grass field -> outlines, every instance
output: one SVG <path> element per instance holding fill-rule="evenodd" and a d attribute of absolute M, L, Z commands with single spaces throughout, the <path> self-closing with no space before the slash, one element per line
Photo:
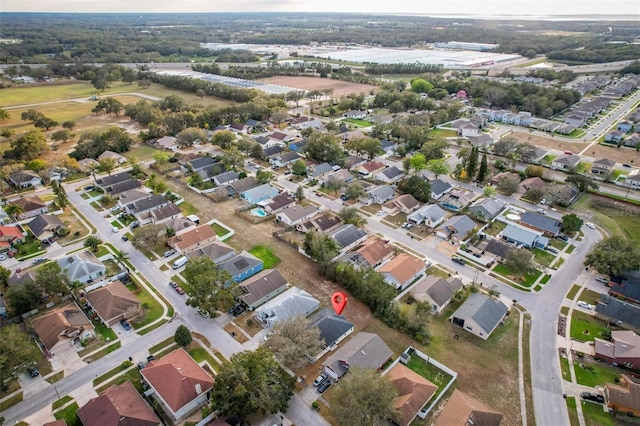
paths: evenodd
<path fill-rule="evenodd" d="M 249 252 L 264 262 L 264 269 L 271 269 L 278 265 L 281 261 L 267 246 L 258 245 L 250 249 Z"/>
<path fill-rule="evenodd" d="M 635 241 L 640 240 L 640 222 L 637 218 L 637 216 L 625 214 L 613 215 L 611 211 L 607 210 L 600 210 L 594 207 L 592 203 L 594 196 L 589 194 L 585 194 L 573 205 L 573 212 L 588 211 L 592 217 L 590 221 L 602 227 L 609 235 L 618 235 Z"/>
<path fill-rule="evenodd" d="M 587 386 L 593 387 L 599 385 L 603 385 L 606 383 L 615 383 L 616 378 L 620 376 L 621 371 L 614 367 L 601 364 L 584 364 L 578 361 L 574 361 L 574 367 L 577 383 Z"/>
<path fill-rule="evenodd" d="M 534 254 L 534 260 L 539 264 L 545 266 L 549 266 L 556 256 L 553 254 L 543 250 L 536 248 L 535 247 L 532 251 Z"/>
<path fill-rule="evenodd" d="M 524 276 L 524 281 L 516 279 L 513 271 L 506 266 L 502 264 L 497 264 L 493 269 L 494 272 L 501 275 L 505 277 L 513 280 L 520 285 L 524 287 L 530 288 L 542 273 L 537 270 L 532 271 Z"/>
<path fill-rule="evenodd" d="M 571 317 L 571 326 L 570 335 L 572 339 L 579 341 L 594 341 L 595 338 L 603 338 L 602 334 L 606 329 L 606 322 L 596 318 L 594 316 L 578 311 L 574 310 Z"/>
<path fill-rule="evenodd" d="M 137 321 L 133 321 L 131 325 L 137 330 L 161 317 L 163 313 L 163 308 L 157 300 L 145 289 L 138 284 L 138 288 L 140 291 L 136 296 L 146 309 L 146 313 L 142 320 Z"/>
<path fill-rule="evenodd" d="M 615 423 L 613 418 L 608 412 L 603 410 L 603 406 L 602 405 L 587 401 L 581 401 L 583 414 L 584 416 L 586 426 L 612 426 L 617 423 Z"/>
<path fill-rule="evenodd" d="M 429 134 L 433 136 L 444 137 L 453 137 L 457 136 L 457 132 L 455 130 L 441 129 L 437 128 L 430 131 Z"/>
<path fill-rule="evenodd" d="M 359 119 L 349 118 L 345 118 L 341 120 L 342 122 L 354 125 L 358 127 L 369 127 L 373 125 L 373 123 L 369 121 Z"/>
<path fill-rule="evenodd" d="M 82 424 L 76 413 L 79 407 L 77 403 L 74 403 L 68 406 L 64 409 L 54 413 L 54 417 L 58 420 L 64 419 L 67 425 L 68 426 L 82 426 Z"/>
<path fill-rule="evenodd" d="M 571 377 L 570 372 L 568 359 L 564 356 L 560 356 L 560 364 L 561 368 L 562 376 L 564 380 L 571 381 Z"/>
<path fill-rule="evenodd" d="M 139 393 L 143 393 L 144 391 L 142 384 L 142 377 L 140 373 L 136 368 L 132 368 L 122 375 L 118 377 L 114 380 L 103 385 L 96 389 L 96 393 L 101 393 L 110 386 L 117 385 L 121 384 L 127 381 L 130 381 Z"/>
<path fill-rule="evenodd" d="M 133 365 L 131 362 L 125 361 L 120 365 L 98 377 L 93 380 L 93 385 L 94 387 L 106 381 L 112 377 L 128 369 Z"/>
<path fill-rule="evenodd" d="M 52 403 L 52 409 L 54 410 L 60 407 L 73 400 L 73 399 L 71 396 L 67 395 Z"/>
<path fill-rule="evenodd" d="M 565 297 L 568 299 L 573 300 L 580 289 L 582 287 L 578 286 L 580 285 L 574 284 L 569 291 Z"/>

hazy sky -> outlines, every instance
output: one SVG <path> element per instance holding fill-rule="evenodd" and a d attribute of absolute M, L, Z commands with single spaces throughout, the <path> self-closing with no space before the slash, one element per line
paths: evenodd
<path fill-rule="evenodd" d="M 576 14 L 585 15 L 629 14 L 631 19 L 640 20 L 640 0 L 538 0 L 534 1 L 512 0 L 449 0 L 445 1 L 425 0 L 237 0 L 64 0 L 0 0 L 0 10 L 7 12 L 23 11 L 30 12 L 212 12 L 280 12 L 284 11 L 305 12 L 335 12 L 413 14 L 470 14 L 486 16 L 498 15 L 535 16 L 566 15 Z"/>

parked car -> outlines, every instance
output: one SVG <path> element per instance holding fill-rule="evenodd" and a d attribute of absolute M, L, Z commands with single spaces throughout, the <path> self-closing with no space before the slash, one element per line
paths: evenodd
<path fill-rule="evenodd" d="M 462 258 L 457 256 L 454 256 L 451 258 L 453 262 L 463 265 L 467 264 L 466 263 L 465 259 Z"/>
<path fill-rule="evenodd" d="M 27 373 L 32 377 L 36 377 L 41 374 L 40 373 L 38 369 L 34 367 L 28 367 L 27 369 Z"/>
<path fill-rule="evenodd" d="M 176 250 L 172 249 L 168 250 L 163 254 L 163 257 L 167 258 L 171 256 L 176 253 Z"/>
<path fill-rule="evenodd" d="M 130 240 L 129 239 L 126 235 L 124 235 L 120 238 L 122 238 L 122 240 L 126 242 Z"/>
<path fill-rule="evenodd" d="M 112 213 L 116 212 L 120 210 L 120 207 L 119 206 L 115 206 L 113 207 L 108 210 Z"/>
<path fill-rule="evenodd" d="M 0 254 L 0 260 L 5 260 L 6 258 L 7 257 L 3 254 Z"/>
<path fill-rule="evenodd" d="M 546 250 L 551 253 L 556 254 L 558 254 L 558 250 L 555 250 L 557 249 L 551 247 L 547 247 Z"/>
<path fill-rule="evenodd" d="M 125 320 L 121 320 L 120 323 L 124 329 L 126 331 L 132 330 L 131 329 L 131 325 Z"/>
<path fill-rule="evenodd" d="M 581 393 L 581 395 L 582 399 L 583 399 L 600 403 L 604 403 L 604 397 L 601 395 L 585 391 Z"/>
<path fill-rule="evenodd" d="M 606 285 L 610 284 L 608 279 L 604 277 L 599 276 L 595 278 L 596 281 Z"/>
<path fill-rule="evenodd" d="M 112 227 L 112 231 L 113 233 L 117 233 L 119 232 L 119 228 L 115 227 Z"/>
<path fill-rule="evenodd" d="M 185 292 L 181 287 L 177 286 L 174 288 L 177 293 L 184 296 Z"/>
<path fill-rule="evenodd" d="M 202 309 L 198 309 L 198 313 L 203 317 L 205 318 L 209 318 L 210 316 L 209 312 L 206 311 Z"/>
<path fill-rule="evenodd" d="M 586 309 L 593 309 L 593 305 L 590 304 L 584 301 L 579 301 L 577 302 L 578 306 L 579 306 Z"/>
<path fill-rule="evenodd" d="M 234 317 L 237 317 L 241 315 L 241 314 L 245 312 L 245 307 L 242 305 L 241 305 L 232 313 Z"/>
<path fill-rule="evenodd" d="M 169 284 L 171 287 L 175 289 L 177 286 L 178 288 L 178 284 L 173 281 L 170 281 Z"/>
<path fill-rule="evenodd" d="M 38 264 L 46 261 L 47 259 L 44 257 L 37 257 L 31 262 L 34 264 Z"/>
<path fill-rule="evenodd" d="M 140 226 L 140 223 L 137 221 L 135 221 L 130 223 L 130 229 L 134 229 Z"/>
<path fill-rule="evenodd" d="M 93 185 L 88 185 L 84 187 L 84 190 L 91 190 L 95 189 L 95 186 Z"/>
<path fill-rule="evenodd" d="M 626 168 L 631 168 L 632 166 L 630 164 L 624 163 L 621 165 Z"/>
<path fill-rule="evenodd" d="M 314 380 L 313 385 L 314 386 L 316 387 L 322 383 L 326 378 L 327 380 L 327 375 L 323 372 Z"/>
<path fill-rule="evenodd" d="M 566 242 L 567 241 L 569 240 L 569 237 L 563 234 L 560 234 L 556 236 L 556 238 Z"/>
<path fill-rule="evenodd" d="M 546 210 L 541 208 L 537 209 L 537 212 L 544 215 L 545 213 L 546 215 Z"/>
<path fill-rule="evenodd" d="M 322 394 L 323 393 L 332 385 L 332 383 L 330 379 L 327 379 L 321 383 L 320 384 L 318 387 L 318 392 Z"/>
<path fill-rule="evenodd" d="M 588 222 L 584 224 L 586 225 L 586 226 L 591 229 L 595 229 L 596 228 L 595 224 Z"/>

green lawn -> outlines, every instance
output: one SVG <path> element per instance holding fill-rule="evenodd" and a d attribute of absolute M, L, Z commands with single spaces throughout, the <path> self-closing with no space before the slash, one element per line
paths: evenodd
<path fill-rule="evenodd" d="M 217 223 L 213 223 L 210 225 L 215 232 L 218 237 L 221 237 L 229 233 L 230 231 L 226 228 L 222 226 Z"/>
<path fill-rule="evenodd" d="M 184 280 L 180 275 L 173 275 L 171 279 L 175 282 L 189 295 L 190 295 L 194 292 L 193 291 L 189 283 Z"/>
<path fill-rule="evenodd" d="M 565 261 L 565 259 L 561 257 L 558 257 L 556 261 L 554 263 L 552 267 L 552 268 L 556 270 L 560 268 Z"/>
<path fill-rule="evenodd" d="M 97 332 L 107 341 L 113 341 L 117 340 L 117 337 L 115 332 L 110 328 L 106 326 L 99 321 L 92 321 L 92 322 L 96 331 Z"/>
<path fill-rule="evenodd" d="M 262 245 L 257 245 L 250 249 L 249 252 L 264 262 L 264 269 L 271 269 L 278 265 L 281 260 L 272 252 L 270 248 Z"/>
<path fill-rule="evenodd" d="M 458 136 L 457 131 L 453 130 L 443 129 L 437 128 L 430 131 L 429 134 L 434 136 L 445 137 L 443 138 L 450 137 L 454 137 Z"/>
<path fill-rule="evenodd" d="M 110 378 L 124 371 L 129 368 L 134 364 L 128 361 L 124 361 L 122 364 L 109 371 L 98 377 L 93 380 L 93 387 L 106 381 Z"/>
<path fill-rule="evenodd" d="M 0 402 L 0 412 L 1 412 L 22 401 L 23 399 L 23 392 L 18 393 L 12 397 Z"/>
<path fill-rule="evenodd" d="M 96 393 L 100 393 L 107 389 L 108 387 L 121 384 L 129 380 L 141 395 L 144 391 L 142 384 L 142 376 L 137 368 L 132 368 L 122 375 L 118 377 L 112 381 L 103 385 L 96 389 Z"/>
<path fill-rule="evenodd" d="M 187 216 L 193 214 L 197 214 L 198 212 L 197 208 L 191 204 L 186 201 L 178 205 L 184 215 Z"/>
<path fill-rule="evenodd" d="M 493 221 L 485 228 L 483 232 L 490 235 L 495 236 L 499 233 L 506 228 L 506 223 L 498 221 Z"/>
<path fill-rule="evenodd" d="M 406 365 L 409 368 L 423 377 L 427 379 L 438 387 L 438 389 L 434 395 L 433 399 L 440 393 L 451 379 L 453 377 L 432 364 L 428 363 L 417 355 L 413 355 L 410 360 Z"/>
<path fill-rule="evenodd" d="M 76 413 L 79 407 L 77 403 L 73 403 L 64 409 L 53 414 L 56 420 L 64 419 L 67 425 L 68 426 L 82 426 L 82 424 Z"/>
<path fill-rule="evenodd" d="M 189 353 L 194 360 L 199 363 L 205 361 L 214 369 L 218 372 L 220 371 L 221 367 L 214 359 L 203 347 L 198 347 L 193 349 L 189 350 Z"/>
<path fill-rule="evenodd" d="M 556 238 L 552 238 L 551 240 L 550 238 L 550 243 L 551 247 L 555 248 L 560 251 L 564 250 L 564 249 L 568 244 L 568 243 L 562 240 Z"/>
<path fill-rule="evenodd" d="M 565 297 L 570 300 L 573 300 L 580 289 L 582 287 L 578 286 L 580 285 L 574 284 L 569 291 Z"/>
<path fill-rule="evenodd" d="M 552 275 L 546 274 L 545 275 L 539 282 L 541 284 L 545 284 L 550 280 L 551 276 Z"/>
<path fill-rule="evenodd" d="M 534 254 L 534 259 L 537 263 L 546 267 L 549 266 L 556 256 L 553 254 L 543 250 L 536 248 L 535 247 L 532 251 Z"/>
<path fill-rule="evenodd" d="M 572 314 L 570 335 L 572 339 L 579 341 L 594 341 L 595 337 L 603 338 L 603 333 L 606 329 L 607 323 L 589 314 L 574 310 Z"/>
<path fill-rule="evenodd" d="M 95 361 L 107 355 L 112 352 L 113 352 L 121 347 L 121 343 L 122 342 L 118 341 L 105 347 L 101 350 L 95 353 L 90 357 L 92 361 Z"/>
<path fill-rule="evenodd" d="M 149 348 L 149 352 L 154 355 L 160 350 L 174 343 L 174 337 L 172 336 Z"/>
<path fill-rule="evenodd" d="M 571 381 L 571 377 L 570 372 L 568 359 L 564 356 L 560 356 L 560 364 L 561 368 L 562 376 L 564 380 Z"/>
<path fill-rule="evenodd" d="M 572 396 L 566 398 L 566 402 L 568 410 L 569 418 L 570 422 L 570 426 L 579 426 L 580 424 L 577 413 L 576 404 L 576 398 Z"/>
<path fill-rule="evenodd" d="M 53 402 L 52 407 L 53 411 L 54 410 L 60 407 L 73 400 L 73 399 L 71 396 L 67 395 L 58 400 Z"/>
<path fill-rule="evenodd" d="M 163 313 L 163 309 L 159 302 L 143 287 L 140 285 L 138 285 L 139 293 L 135 295 L 140 301 L 145 309 L 146 313 L 141 320 L 133 321 L 131 325 L 137 330 L 161 317 Z"/>
<path fill-rule="evenodd" d="M 581 294 L 579 299 L 593 305 L 596 305 L 600 298 L 600 293 L 598 293 L 592 290 L 588 289 L 584 289 Z"/>
<path fill-rule="evenodd" d="M 352 124 L 358 127 L 369 127 L 373 125 L 373 123 L 369 121 L 359 119 L 349 118 L 345 118 L 341 120 L 342 122 Z"/>
<path fill-rule="evenodd" d="M 524 276 L 524 280 L 520 280 L 516 279 L 513 271 L 503 264 L 497 264 L 493 269 L 494 272 L 512 280 L 516 281 L 518 285 L 528 288 L 530 288 L 537 279 L 542 274 L 541 271 L 535 270 L 529 273 Z"/>
<path fill-rule="evenodd" d="M 563 315 L 567 316 L 569 312 L 569 307 L 567 306 L 562 306 L 560 311 Z"/>
<path fill-rule="evenodd" d="M 613 418 L 608 412 L 603 410 L 603 406 L 602 405 L 587 401 L 582 401 L 582 409 L 585 421 L 586 426 L 613 426 L 615 423 Z"/>
<path fill-rule="evenodd" d="M 617 379 L 620 375 L 622 371 L 612 366 L 607 366 L 603 364 L 596 364 L 592 363 L 588 364 L 584 364 L 579 361 L 574 361 L 574 367 L 577 383 L 583 385 L 592 387 L 605 384 L 606 383 L 615 383 L 616 377 Z"/>
<path fill-rule="evenodd" d="M 566 250 L 566 253 L 570 254 L 575 250 L 575 246 L 574 245 L 570 245 Z"/>

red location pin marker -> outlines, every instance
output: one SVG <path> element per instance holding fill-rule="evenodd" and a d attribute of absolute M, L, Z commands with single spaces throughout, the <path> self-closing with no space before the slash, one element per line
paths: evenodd
<path fill-rule="evenodd" d="M 339 315 L 340 315 L 346 306 L 348 302 L 348 299 L 346 295 L 342 292 L 338 291 L 333 294 L 331 299 L 333 307 L 338 316 Z"/>

